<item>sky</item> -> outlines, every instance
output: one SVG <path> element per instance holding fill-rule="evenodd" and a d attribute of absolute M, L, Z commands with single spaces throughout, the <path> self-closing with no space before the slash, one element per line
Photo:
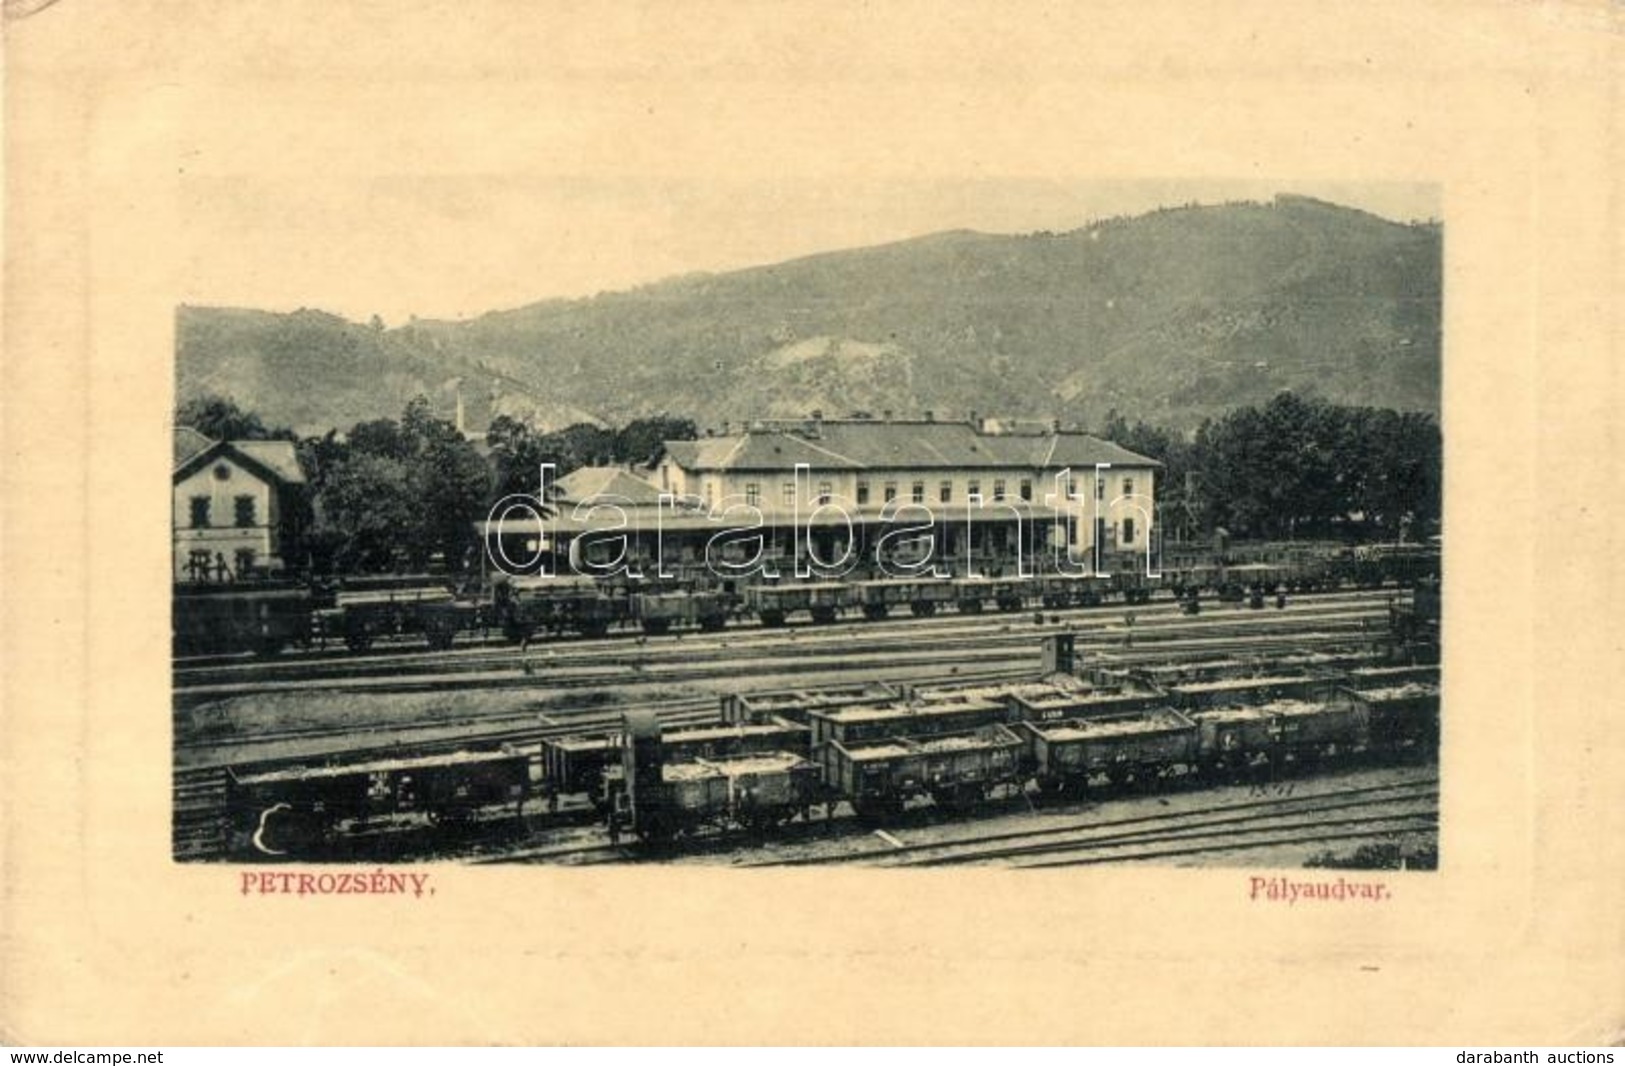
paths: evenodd
<path fill-rule="evenodd" d="M 364 322 L 376 313 L 393 327 L 410 318 L 466 318 L 547 299 L 590 296 L 693 272 L 719 272 L 958 229 L 997 233 L 1070 230 L 1098 219 L 1191 202 L 1266 201 L 1280 192 L 1314 196 L 1404 222 L 1441 217 L 1438 186 L 1417 183 L 1241 180 L 1070 181 L 1014 178 L 805 178 L 446 174 L 198 176 L 184 182 L 183 240 L 189 245 L 182 303 L 287 310 L 312 306 Z"/>

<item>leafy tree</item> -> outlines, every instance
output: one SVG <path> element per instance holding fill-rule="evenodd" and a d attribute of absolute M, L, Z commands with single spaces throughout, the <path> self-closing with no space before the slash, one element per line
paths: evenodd
<path fill-rule="evenodd" d="M 626 463 L 647 463 L 655 456 L 664 440 L 694 439 L 700 434 L 693 419 L 659 415 L 632 421 L 615 434 L 614 456 L 618 461 Z"/>
<path fill-rule="evenodd" d="M 258 414 L 243 409 L 231 398 L 212 394 L 193 398 L 178 405 L 175 416 L 175 424 L 190 427 L 214 440 L 295 440 L 292 431 L 282 427 L 267 427 Z"/>
<path fill-rule="evenodd" d="M 314 532 L 337 569 L 347 572 L 387 569 L 395 563 L 417 519 L 408 472 L 403 462 L 384 456 L 359 452 L 338 461 L 326 473 L 316 495 L 317 522 Z"/>

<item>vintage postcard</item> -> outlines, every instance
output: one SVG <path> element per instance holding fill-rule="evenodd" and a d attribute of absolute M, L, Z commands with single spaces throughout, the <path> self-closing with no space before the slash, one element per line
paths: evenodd
<path fill-rule="evenodd" d="M 1616 281 L 1618 15 L 1603 5 L 1329 7 L 1289 20 L 1271 6 L 441 5 L 103 6 L 64 0 L 7 7 L 6 781 L 1 1037 L 25 1043 L 1611 1043 L 1621 1037 L 1619 740 L 1598 710 L 1617 674 L 1617 632 L 1594 558 L 1611 542 L 1611 287 Z"/>

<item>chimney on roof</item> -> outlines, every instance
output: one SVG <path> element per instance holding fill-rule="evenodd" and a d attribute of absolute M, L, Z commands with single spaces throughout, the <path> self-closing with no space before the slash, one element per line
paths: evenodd
<path fill-rule="evenodd" d="M 929 409 L 924 412 L 924 419 L 926 423 L 934 423 L 934 411 Z"/>
<path fill-rule="evenodd" d="M 714 437 L 716 431 L 711 427 L 707 427 L 705 430 L 705 435 L 707 439 Z"/>
<path fill-rule="evenodd" d="M 722 436 L 726 437 L 731 435 L 731 422 L 725 419 L 722 425 Z"/>
<path fill-rule="evenodd" d="M 977 410 L 970 410 L 969 421 L 972 427 L 979 433 L 983 430 L 983 422 Z"/>
<path fill-rule="evenodd" d="M 1051 432 L 1058 434 L 1061 430 L 1061 420 L 1058 418 L 1053 418 L 1051 424 Z"/>
<path fill-rule="evenodd" d="M 882 414 L 882 420 L 889 422 L 892 420 L 893 413 L 891 409 L 883 409 Z"/>
<path fill-rule="evenodd" d="M 823 419 L 823 414 L 822 409 L 813 409 L 811 412 L 811 417 L 814 422 L 821 422 Z"/>

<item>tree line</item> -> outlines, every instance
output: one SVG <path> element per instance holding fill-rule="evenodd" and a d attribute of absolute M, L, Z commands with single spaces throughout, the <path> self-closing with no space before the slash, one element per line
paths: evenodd
<path fill-rule="evenodd" d="M 362 421 L 346 431 L 302 438 L 287 427 L 273 426 L 227 397 L 207 396 L 182 403 L 175 420 L 216 440 L 285 440 L 293 442 L 308 482 L 299 505 L 305 512 L 292 526 L 301 530 L 298 544 L 284 554 L 289 563 L 317 572 L 367 573 L 478 566 L 470 529 L 499 497 L 516 492 L 537 492 L 540 465 L 552 462 L 559 476 L 587 465 L 614 465 L 652 460 L 662 441 L 697 436 L 692 420 L 659 416 L 635 420 L 618 429 L 582 424 L 542 433 L 515 419 L 500 415 L 489 425 L 484 452 L 459 432 L 453 422 L 436 416 L 428 400 L 420 396 L 407 404 L 400 418 Z"/>
<path fill-rule="evenodd" d="M 1437 531 L 1442 502 L 1442 434 L 1431 414 L 1337 404 L 1284 391 L 1263 405 L 1238 408 L 1217 419 L 1206 420 L 1192 436 L 1138 421 L 1132 425 L 1116 411 L 1109 413 L 1102 435 L 1129 449 L 1161 460 L 1166 465 L 1157 492 L 1159 516 L 1167 536 L 1191 539 L 1222 529 L 1235 537 L 1269 539 L 1336 537 L 1351 540 L 1418 539 Z"/>
<path fill-rule="evenodd" d="M 214 439 L 282 439 L 294 442 L 308 480 L 300 544 L 285 557 L 316 572 L 369 572 L 477 565 L 469 529 L 498 497 L 536 491 L 540 465 L 551 462 L 560 476 L 584 466 L 648 463 L 665 440 L 697 438 L 697 425 L 689 418 L 660 416 L 636 420 L 616 429 L 582 423 L 546 433 L 504 415 L 492 420 L 481 451 L 420 397 L 408 403 L 400 418 L 363 421 L 343 433 L 301 438 L 220 396 L 182 403 L 176 420 Z M 1236 409 L 1188 434 L 1110 412 L 1100 435 L 1165 464 L 1157 491 L 1158 520 L 1170 539 L 1196 539 L 1222 529 L 1236 538 L 1418 539 L 1436 530 L 1441 508 L 1442 436 L 1432 415 L 1335 404 L 1283 392 L 1264 405 Z"/>

